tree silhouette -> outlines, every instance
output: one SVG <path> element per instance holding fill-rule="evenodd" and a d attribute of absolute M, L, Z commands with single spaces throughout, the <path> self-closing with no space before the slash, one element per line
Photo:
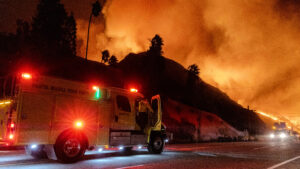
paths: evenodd
<path fill-rule="evenodd" d="M 151 43 L 151 45 L 149 51 L 154 54 L 157 55 L 162 55 L 163 52 L 162 51 L 163 41 L 161 37 L 157 34 L 152 38 Z"/>
<path fill-rule="evenodd" d="M 148 77 L 148 81 L 147 84 L 152 87 L 151 88 L 152 91 L 146 95 L 153 95 L 159 93 L 161 93 L 163 84 L 164 77 L 163 73 L 165 68 L 165 59 L 162 55 L 163 51 L 162 52 L 163 41 L 161 37 L 157 34 L 150 40 L 151 44 L 148 51 L 146 53 L 148 57 L 145 59 L 143 64 L 148 67 L 147 70 L 152 70 L 148 72 L 144 72 L 145 75 L 146 73 Z"/>
<path fill-rule="evenodd" d="M 88 28 L 87 39 L 86 53 L 85 58 L 87 60 L 88 47 L 89 39 L 90 23 L 91 25 L 92 16 L 96 16 L 95 17 L 99 16 L 100 12 L 101 12 L 104 5 L 106 1 L 106 0 L 101 1 L 103 3 L 99 3 L 99 1 L 97 0 L 96 1 L 96 2 L 92 4 L 92 10 L 90 15 Z"/>
<path fill-rule="evenodd" d="M 189 66 L 188 69 L 189 73 L 193 75 L 198 76 L 200 72 L 198 66 L 199 65 L 193 64 Z"/>
<path fill-rule="evenodd" d="M 31 34 L 35 45 L 38 49 L 45 56 L 50 56 L 54 57 L 61 56 L 73 56 L 76 51 L 76 43 L 74 43 L 76 40 L 76 24 L 73 16 L 68 16 L 65 10 L 64 5 L 60 3 L 60 0 L 40 0 L 40 1 L 37 7 L 37 14 L 33 17 Z"/>
<path fill-rule="evenodd" d="M 74 18 L 73 13 L 71 13 L 70 16 L 68 16 L 65 22 L 65 27 L 64 27 L 66 36 L 65 38 L 65 42 L 68 47 L 69 45 L 69 51 L 72 55 L 76 56 L 76 38 L 77 40 L 76 34 L 77 30 L 76 26 L 76 22 Z"/>
<path fill-rule="evenodd" d="M 28 48 L 30 45 L 31 44 L 30 39 L 30 26 L 28 22 L 18 19 L 16 23 L 17 23 L 16 35 L 17 45 L 13 48 L 15 48 L 15 51 L 20 51 L 21 49 Z"/>
<path fill-rule="evenodd" d="M 17 19 L 16 24 L 17 24 L 16 35 L 19 38 L 25 39 L 29 37 L 30 31 L 30 27 L 29 23 L 20 19 Z"/>
<path fill-rule="evenodd" d="M 112 55 L 109 60 L 108 62 L 110 66 L 114 66 L 118 63 L 118 59 L 113 55 Z"/>
<path fill-rule="evenodd" d="M 102 58 L 101 62 L 103 63 L 107 63 L 109 60 L 110 55 L 108 50 L 104 50 L 103 52 L 102 50 Z"/>

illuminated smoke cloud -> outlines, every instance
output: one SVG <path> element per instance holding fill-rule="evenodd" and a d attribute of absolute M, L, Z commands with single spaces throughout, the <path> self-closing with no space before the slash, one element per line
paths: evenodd
<path fill-rule="evenodd" d="M 156 34 L 161 35 L 164 40 L 164 55 L 181 63 L 185 66 L 195 63 L 199 65 L 201 72 L 201 76 L 205 81 L 214 85 L 227 93 L 232 98 L 244 106 L 250 105 L 250 108 L 265 111 L 275 115 L 282 114 L 299 121 L 300 101 L 300 55 L 299 50 L 300 38 L 299 11 L 300 3 L 296 0 L 273 0 L 269 1 L 255 0 L 250 1 L 232 0 L 206 0 L 201 1 L 191 0 L 114 0 L 108 2 L 104 10 L 104 14 L 106 21 L 106 30 L 103 26 L 104 21 L 93 24 L 91 28 L 91 44 L 89 53 L 90 59 L 99 60 L 102 49 L 107 49 L 121 60 L 127 53 L 145 51 L 149 45 L 149 40 Z M 78 37 L 84 40 L 79 55 L 84 56 L 87 21 L 80 19 L 78 23 Z"/>

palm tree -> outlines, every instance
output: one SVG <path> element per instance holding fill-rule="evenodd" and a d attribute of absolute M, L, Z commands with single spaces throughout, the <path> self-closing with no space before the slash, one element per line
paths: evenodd
<path fill-rule="evenodd" d="M 90 27 L 92 16 L 93 16 L 97 17 L 102 10 L 103 6 L 104 3 L 100 4 L 98 1 L 98 0 L 96 2 L 92 4 L 92 11 L 90 15 L 88 29 L 87 39 L 86 54 L 85 59 L 87 60 L 88 47 L 89 37 L 89 33 Z"/>
<path fill-rule="evenodd" d="M 189 73 L 194 75 L 197 76 L 199 75 L 200 71 L 198 67 L 198 65 L 194 64 L 193 64 L 189 66 L 188 69 Z"/>
<path fill-rule="evenodd" d="M 157 34 L 152 38 L 151 43 L 151 45 L 149 51 L 152 52 L 157 55 L 162 55 L 162 46 L 164 45 L 163 42 L 162 38 Z"/>
<path fill-rule="evenodd" d="M 100 62 L 107 63 L 109 60 L 110 55 L 108 50 L 104 50 L 103 52 L 102 50 L 102 61 Z"/>
<path fill-rule="evenodd" d="M 118 62 L 118 60 L 113 54 L 108 61 L 108 62 L 110 66 L 115 66 Z"/>

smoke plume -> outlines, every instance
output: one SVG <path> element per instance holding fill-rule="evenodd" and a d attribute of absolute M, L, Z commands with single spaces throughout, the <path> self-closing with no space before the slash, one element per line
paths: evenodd
<path fill-rule="evenodd" d="M 300 122 L 300 72 L 300 46 L 300 0 L 270 0 L 266 1 L 258 0 L 247 1 L 235 0 L 222 1 L 218 0 L 130 0 L 112 0 L 107 3 L 103 11 L 105 19 L 92 23 L 90 36 L 89 59 L 100 60 L 101 51 L 107 49 L 120 60 L 130 52 L 139 52 L 147 50 L 149 46 L 149 40 L 156 34 L 160 34 L 164 41 L 164 55 L 186 66 L 196 63 L 200 68 L 200 77 L 205 81 L 219 88 L 225 92 L 233 99 L 244 106 L 248 106 L 252 109 L 264 111 L 277 116 L 283 115 L 295 122 Z M 85 40 L 87 29 L 87 20 L 78 19 L 78 37 Z M 84 44 L 80 50 L 80 55 L 84 56 Z"/>

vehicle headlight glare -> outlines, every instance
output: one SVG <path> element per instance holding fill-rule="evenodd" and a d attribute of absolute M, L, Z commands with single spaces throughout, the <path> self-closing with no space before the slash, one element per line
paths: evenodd
<path fill-rule="evenodd" d="M 32 144 L 31 147 L 31 149 L 36 149 L 37 147 L 37 145 L 36 144 Z"/>
<path fill-rule="evenodd" d="M 286 134 L 284 133 L 280 133 L 280 138 L 286 138 Z"/>

